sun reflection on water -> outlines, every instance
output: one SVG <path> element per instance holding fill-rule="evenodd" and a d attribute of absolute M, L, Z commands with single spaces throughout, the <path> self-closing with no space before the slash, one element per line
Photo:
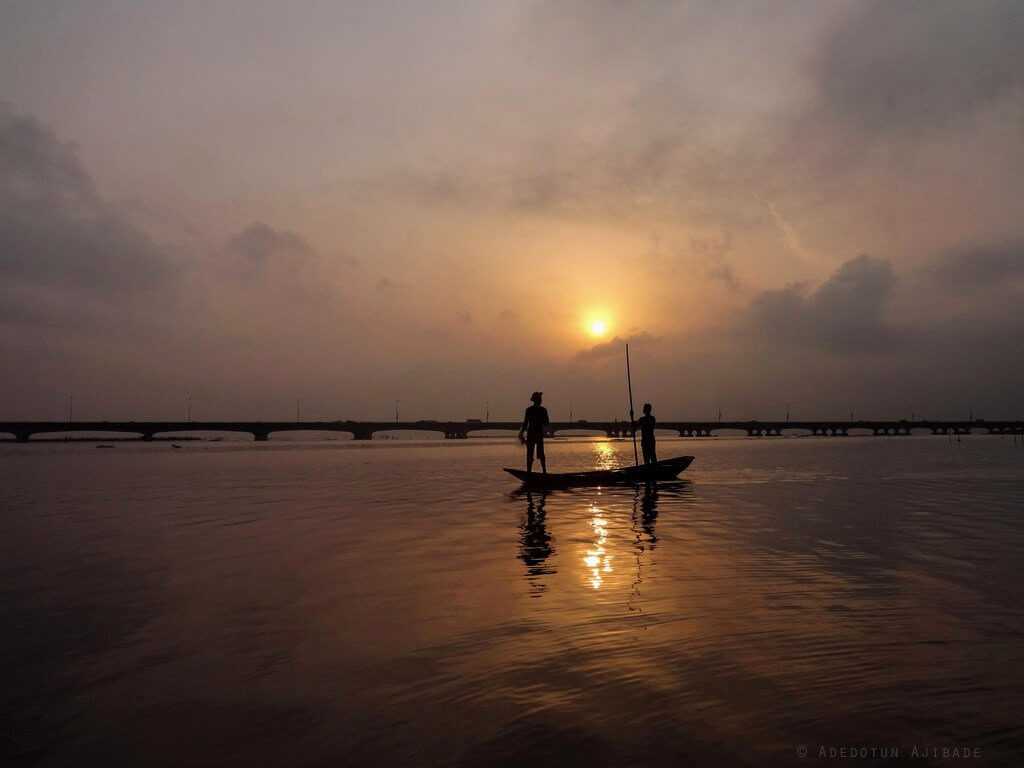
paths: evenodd
<path fill-rule="evenodd" d="M 608 537 L 608 519 L 604 517 L 596 502 L 592 502 L 590 509 L 591 518 L 589 522 L 594 540 L 593 544 L 584 552 L 583 562 L 589 571 L 589 582 L 592 588 L 596 590 L 600 589 L 604 580 L 604 575 L 611 573 L 613 556 L 607 552 L 606 546 Z"/>
<path fill-rule="evenodd" d="M 593 443 L 595 469 L 612 469 L 617 467 L 616 454 L 614 446 L 608 440 L 603 440 Z"/>

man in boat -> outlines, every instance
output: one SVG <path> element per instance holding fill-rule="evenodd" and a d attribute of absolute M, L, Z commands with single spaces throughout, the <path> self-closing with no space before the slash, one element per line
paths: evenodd
<path fill-rule="evenodd" d="M 537 457 L 540 461 L 543 473 L 546 474 L 546 459 L 544 449 L 544 434 L 549 421 L 548 412 L 542 405 L 542 392 L 534 392 L 531 397 L 533 404 L 526 409 L 523 422 L 518 435 L 520 442 L 525 442 L 527 453 L 527 471 L 532 472 L 535 450 Z"/>
<path fill-rule="evenodd" d="M 637 426 L 641 433 L 641 445 L 645 464 L 657 463 L 655 444 L 655 430 L 656 422 L 655 418 L 652 414 L 652 407 L 650 403 L 643 404 L 643 411 L 644 415 L 637 421 Z"/>

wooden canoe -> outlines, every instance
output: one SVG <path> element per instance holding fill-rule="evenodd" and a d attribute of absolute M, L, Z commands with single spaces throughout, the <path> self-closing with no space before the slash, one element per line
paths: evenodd
<path fill-rule="evenodd" d="M 563 487 L 643 483 L 653 481 L 674 479 L 693 462 L 694 456 L 681 456 L 660 461 L 653 464 L 626 467 L 610 470 L 599 470 L 565 473 L 539 473 L 504 467 L 504 471 L 531 487 L 543 487 L 554 488 Z"/>

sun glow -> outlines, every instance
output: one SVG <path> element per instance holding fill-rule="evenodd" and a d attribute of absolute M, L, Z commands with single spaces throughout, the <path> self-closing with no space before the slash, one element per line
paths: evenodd
<path fill-rule="evenodd" d="M 606 321 L 602 319 L 594 319 L 589 322 L 588 330 L 591 336 L 598 338 L 603 336 L 607 333 L 608 325 Z"/>

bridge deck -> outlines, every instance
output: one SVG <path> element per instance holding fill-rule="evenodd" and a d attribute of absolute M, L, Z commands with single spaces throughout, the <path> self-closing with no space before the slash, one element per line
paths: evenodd
<path fill-rule="evenodd" d="M 476 431 L 518 431 L 520 422 L 448 421 L 423 420 L 411 422 L 304 421 L 300 422 L 214 421 L 152 421 L 0 422 L 0 433 L 8 433 L 23 443 L 36 434 L 85 432 L 138 434 L 141 439 L 148 440 L 159 434 L 194 432 L 242 432 L 252 434 L 256 440 L 266 440 L 273 432 L 294 431 L 346 432 L 361 440 L 370 439 L 376 432 L 397 431 L 441 432 L 446 439 L 463 439 Z M 802 431 L 821 436 L 845 436 L 854 430 L 866 430 L 875 435 L 908 435 L 915 430 L 929 431 L 935 434 L 969 434 L 976 430 L 992 434 L 1024 434 L 1024 421 L 961 420 L 957 421 L 922 420 L 909 421 L 861 420 L 803 420 L 799 421 L 659 421 L 658 430 L 677 432 L 680 436 L 707 437 L 726 431 L 746 432 L 750 436 L 780 436 L 785 432 Z M 632 435 L 629 422 L 612 421 L 560 421 L 549 424 L 549 434 L 571 431 L 588 431 L 602 433 L 611 437 Z"/>

